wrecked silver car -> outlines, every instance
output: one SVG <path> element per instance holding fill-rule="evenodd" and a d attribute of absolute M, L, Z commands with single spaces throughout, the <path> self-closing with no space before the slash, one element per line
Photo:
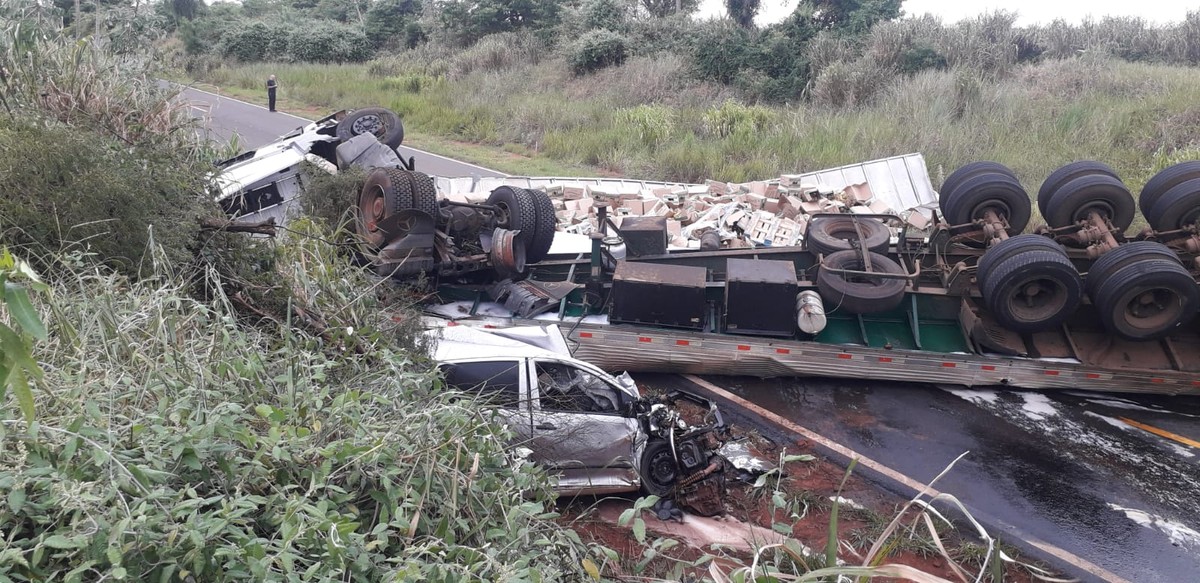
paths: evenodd
<path fill-rule="evenodd" d="M 644 398 L 628 374 L 614 377 L 592 365 L 571 357 L 558 328 L 523 327 L 502 329 L 483 329 L 454 325 L 430 332 L 437 337 L 434 355 L 448 388 L 477 396 L 493 407 L 517 437 L 514 446 L 528 449 L 530 459 L 558 475 L 557 490 L 563 494 L 604 494 L 639 491 L 674 498 L 678 504 L 699 515 L 721 514 L 727 468 L 734 469 L 718 451 L 730 435 L 716 405 L 700 397 L 681 392 Z M 679 405 L 691 408 L 703 420 L 689 425 Z"/>

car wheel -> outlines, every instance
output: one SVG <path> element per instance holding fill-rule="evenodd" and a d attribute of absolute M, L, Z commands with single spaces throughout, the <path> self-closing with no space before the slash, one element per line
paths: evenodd
<path fill-rule="evenodd" d="M 858 238 L 860 228 L 864 238 L 860 246 L 876 253 L 887 253 L 892 231 L 878 219 L 846 217 L 818 217 L 810 223 L 805 244 L 807 249 L 814 253 L 829 254 L 840 251 L 853 249 L 850 241 Z"/>
<path fill-rule="evenodd" d="M 374 135 L 382 143 L 393 149 L 401 145 L 404 135 L 404 129 L 400 117 L 394 112 L 385 108 L 373 107 L 355 110 L 346 115 L 336 126 L 336 136 L 340 141 L 345 142 L 358 135 L 369 133 Z"/>
<path fill-rule="evenodd" d="M 906 285 L 905 279 L 852 275 L 836 272 L 831 270 L 852 270 L 861 271 L 865 269 L 864 263 L 857 250 L 848 250 L 833 253 L 825 257 L 817 276 L 817 286 L 828 311 L 843 309 L 851 313 L 862 314 L 889 311 L 899 305 L 905 295 Z M 870 260 L 873 271 L 888 274 L 902 275 L 904 271 L 897 263 L 882 254 L 870 252 Z"/>
<path fill-rule="evenodd" d="M 653 495 L 664 496 L 670 493 L 680 478 L 680 470 L 676 461 L 669 442 L 661 439 L 652 439 L 646 445 L 642 457 L 640 470 L 643 491 Z"/>

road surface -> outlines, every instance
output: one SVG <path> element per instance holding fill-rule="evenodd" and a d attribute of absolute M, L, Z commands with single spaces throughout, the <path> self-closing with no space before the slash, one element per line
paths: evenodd
<path fill-rule="evenodd" d="M 1002 540 L 1013 541 L 1028 537 L 1051 543 L 1126 580 L 1139 583 L 1170 583 L 1200 580 L 1200 443 L 1200 399 L 1141 397 L 1084 393 L 957 389 L 950 387 L 855 380 L 803 379 L 764 380 L 726 377 L 708 380 L 918 480 L 929 481 L 962 452 L 971 452 L 937 486 L 958 497 L 970 508 L 989 518 Z M 213 138 L 227 142 L 236 134 L 243 150 L 258 147 L 303 124 L 307 120 L 189 88 L 183 93 L 197 115 L 206 115 Z M 403 156 L 415 156 L 420 170 L 444 176 L 498 175 L 502 173 L 404 147 Z M 1066 570 L 1086 580 L 1096 578 L 1078 569 Z"/>
<path fill-rule="evenodd" d="M 248 103 L 192 88 L 183 88 L 182 97 L 188 101 L 190 111 L 195 116 L 203 118 L 210 138 L 221 143 L 236 145 L 240 151 L 251 150 L 271 142 L 294 129 L 308 124 L 310 120 L 279 111 L 271 112 L 263 106 Z M 427 152 L 402 146 L 397 151 L 404 160 L 412 156 L 417 159 L 417 169 L 428 174 L 449 177 L 482 176 L 504 176 L 501 172 L 462 162 Z"/>

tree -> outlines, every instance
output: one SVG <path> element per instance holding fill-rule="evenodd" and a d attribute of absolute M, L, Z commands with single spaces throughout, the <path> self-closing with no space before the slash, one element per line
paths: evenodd
<path fill-rule="evenodd" d="M 744 28 L 753 28 L 755 19 L 761 6 L 761 0 L 725 0 L 726 9 L 729 16 L 735 23 Z"/>
<path fill-rule="evenodd" d="M 421 4 L 419 0 L 376 0 L 367 11 L 364 18 L 364 29 L 367 36 L 373 46 L 380 47 L 390 45 L 408 44 L 406 40 L 407 36 L 406 29 L 415 22 L 421 11 Z"/>
<path fill-rule="evenodd" d="M 676 14 L 689 15 L 695 12 L 699 7 L 701 0 L 640 0 L 640 4 L 645 11 L 650 15 L 657 18 L 661 18 Z"/>
<path fill-rule="evenodd" d="M 885 20 L 891 20 L 899 17 L 902 0 L 802 0 L 796 10 L 811 11 L 812 17 L 819 28 L 852 34 L 861 34 L 867 32 L 875 23 Z"/>
<path fill-rule="evenodd" d="M 437 4 L 439 20 L 444 28 L 457 43 L 469 45 L 486 35 L 523 29 L 546 29 L 559 23 L 559 2 L 555 0 L 440 0 Z"/>

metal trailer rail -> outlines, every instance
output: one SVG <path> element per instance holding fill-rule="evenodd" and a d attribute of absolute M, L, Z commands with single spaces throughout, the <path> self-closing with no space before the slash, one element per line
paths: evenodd
<path fill-rule="evenodd" d="M 716 375 L 741 375 L 765 378 L 806 376 L 955 384 L 971 387 L 1004 386 L 1032 389 L 1082 389 L 1108 392 L 1177 395 L 1200 395 L 1200 373 L 1156 370 L 1112 369 L 1060 359 L 1053 360 L 897 349 L 685 331 L 629 325 L 613 325 L 539 319 L 472 318 L 453 321 L 450 325 L 508 326 L 560 324 L 575 356 L 610 371 L 655 372 Z"/>

